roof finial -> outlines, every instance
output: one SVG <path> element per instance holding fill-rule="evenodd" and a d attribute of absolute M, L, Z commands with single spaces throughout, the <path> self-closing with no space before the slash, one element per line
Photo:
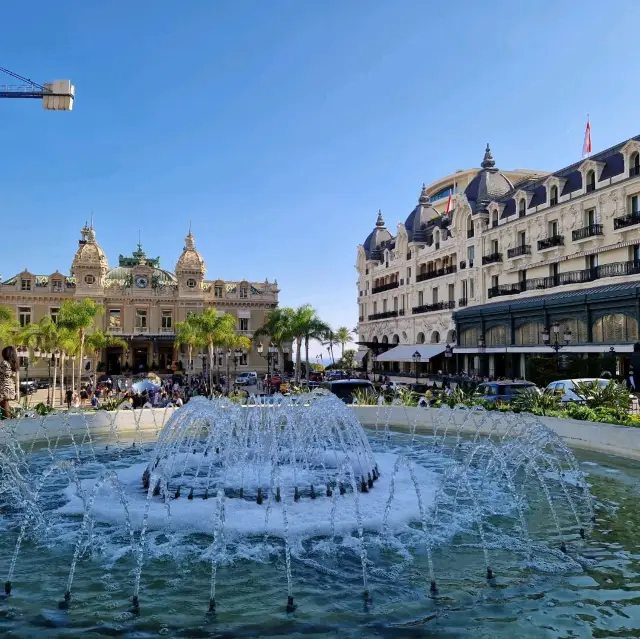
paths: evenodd
<path fill-rule="evenodd" d="M 90 223 L 90 229 L 93 229 L 93 216 L 94 218 L 93 208 L 91 212 Z"/>
<path fill-rule="evenodd" d="M 382 215 L 381 210 L 379 209 L 377 218 L 376 223 L 376 227 L 380 228 L 384 228 L 385 224 Z"/>
<path fill-rule="evenodd" d="M 485 151 L 483 160 L 480 166 L 484 169 L 490 169 L 495 167 L 495 162 L 490 149 L 489 143 L 487 143 Z"/>
<path fill-rule="evenodd" d="M 426 205 L 430 200 L 425 183 L 422 184 L 422 189 L 419 198 L 419 203 L 423 205 Z"/>
<path fill-rule="evenodd" d="M 141 233 L 140 228 L 138 234 L 139 232 L 138 249 L 140 250 L 142 249 L 141 242 Z"/>

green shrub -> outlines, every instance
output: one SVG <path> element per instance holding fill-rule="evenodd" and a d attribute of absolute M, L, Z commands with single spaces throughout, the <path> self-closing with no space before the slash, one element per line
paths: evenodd
<path fill-rule="evenodd" d="M 629 391 L 624 385 L 619 384 L 612 380 L 607 385 L 600 385 L 597 381 L 585 383 L 576 383 L 576 389 L 577 393 L 585 398 L 588 408 L 609 408 L 618 411 L 627 412 L 629 407 Z"/>
<path fill-rule="evenodd" d="M 523 389 L 524 390 L 518 391 L 511 404 L 515 412 L 529 412 L 538 415 L 547 415 L 552 411 L 557 411 L 559 407 L 559 402 L 560 398 L 551 394 L 540 394 L 537 390 Z"/>
<path fill-rule="evenodd" d="M 354 400 L 360 405 L 377 405 L 378 401 L 378 398 L 375 392 L 371 389 L 358 388 L 354 391 L 352 395 Z"/>

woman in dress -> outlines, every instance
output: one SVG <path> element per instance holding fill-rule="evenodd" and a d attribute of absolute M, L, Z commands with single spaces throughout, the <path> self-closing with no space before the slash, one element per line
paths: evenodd
<path fill-rule="evenodd" d="M 7 346 L 1 351 L 0 368 L 0 419 L 10 418 L 10 401 L 16 400 L 16 385 L 18 366 L 18 359 L 16 349 L 12 346 Z"/>

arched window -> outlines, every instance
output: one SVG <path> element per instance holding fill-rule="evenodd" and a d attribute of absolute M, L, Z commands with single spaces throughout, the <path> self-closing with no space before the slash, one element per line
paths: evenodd
<path fill-rule="evenodd" d="M 417 343 L 419 344 L 423 344 L 425 341 L 425 337 L 423 332 L 419 332 L 417 336 Z"/>
<path fill-rule="evenodd" d="M 467 218 L 466 226 L 467 230 L 467 238 L 473 238 L 474 236 L 474 230 L 473 219 L 471 215 L 470 214 Z"/>
<path fill-rule="evenodd" d="M 492 227 L 497 227 L 498 225 L 498 211 L 496 210 L 494 210 L 492 214 Z"/>
<path fill-rule="evenodd" d="M 438 230 L 436 230 L 434 234 L 435 250 L 436 248 L 436 250 L 440 248 L 440 238 L 441 240 L 440 231 Z"/>
<path fill-rule="evenodd" d="M 440 334 L 438 331 L 434 331 L 431 336 L 431 343 L 434 344 L 438 344 L 440 341 Z"/>
<path fill-rule="evenodd" d="M 575 318 L 565 318 L 558 321 L 561 328 L 561 332 L 567 330 L 571 332 L 571 344 L 585 343 L 588 341 L 587 330 L 587 325 L 584 320 Z"/>
<path fill-rule="evenodd" d="M 532 345 L 543 344 L 542 335 L 544 327 L 542 323 L 536 322 L 529 322 L 520 326 L 515 329 L 515 343 L 518 345 Z"/>
<path fill-rule="evenodd" d="M 388 344 L 388 338 L 386 335 L 382 337 L 382 343 L 384 344 Z"/>
<path fill-rule="evenodd" d="M 372 340 L 373 343 L 378 343 L 378 337 L 376 336 L 374 336 Z"/>
<path fill-rule="evenodd" d="M 592 169 L 587 172 L 586 181 L 586 191 L 589 192 L 594 191 L 596 186 L 596 180 L 595 173 Z"/>
<path fill-rule="evenodd" d="M 396 334 L 395 334 L 392 339 L 392 343 L 395 345 L 399 344 L 399 336 Z"/>
<path fill-rule="evenodd" d="M 525 217 L 526 213 L 526 200 L 522 197 L 519 201 L 518 207 L 519 215 L 520 218 Z"/>
<path fill-rule="evenodd" d="M 447 343 L 450 344 L 454 344 L 456 341 L 456 331 L 454 330 L 449 330 L 447 334 Z"/>
<path fill-rule="evenodd" d="M 478 329 L 474 327 L 475 328 L 469 328 L 463 331 L 460 336 L 460 345 L 470 347 L 478 347 Z"/>
<path fill-rule="evenodd" d="M 554 185 L 554 186 L 551 187 L 550 192 L 550 200 L 549 202 L 550 206 L 556 205 L 558 202 L 558 187 Z"/>
<path fill-rule="evenodd" d="M 490 328 L 485 331 L 485 345 L 488 346 L 505 345 L 507 342 L 507 333 L 506 326 L 502 325 L 498 325 Z"/>
<path fill-rule="evenodd" d="M 595 321 L 592 328 L 593 338 L 593 342 L 601 343 L 624 342 L 638 341 L 638 326 L 637 321 L 633 318 L 623 314 L 610 314 L 602 317 Z"/>
<path fill-rule="evenodd" d="M 631 176 L 640 175 L 640 153 L 634 152 L 630 158 L 630 162 L 629 175 Z"/>

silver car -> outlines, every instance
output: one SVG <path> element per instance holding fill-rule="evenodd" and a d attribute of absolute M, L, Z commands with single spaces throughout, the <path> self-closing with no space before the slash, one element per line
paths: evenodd
<path fill-rule="evenodd" d="M 579 394 L 577 388 L 579 384 L 591 384 L 596 381 L 601 388 L 606 386 L 613 380 L 598 378 L 581 378 L 577 379 L 570 379 L 554 381 L 545 388 L 544 394 L 552 394 L 560 397 L 560 403 L 567 403 L 572 402 L 577 403 L 585 403 L 585 398 Z"/>

